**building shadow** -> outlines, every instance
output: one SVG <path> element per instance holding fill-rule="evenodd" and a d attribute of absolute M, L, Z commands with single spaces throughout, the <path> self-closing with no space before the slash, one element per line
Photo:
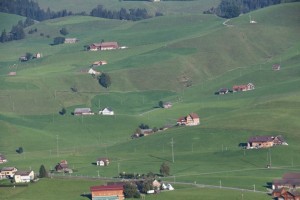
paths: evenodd
<path fill-rule="evenodd" d="M 88 199 L 92 200 L 92 195 L 90 194 L 82 194 L 79 196 L 84 197 Z"/>

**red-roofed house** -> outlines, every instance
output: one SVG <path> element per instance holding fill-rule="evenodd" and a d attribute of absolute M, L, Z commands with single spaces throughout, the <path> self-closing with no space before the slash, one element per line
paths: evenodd
<path fill-rule="evenodd" d="M 255 88 L 254 84 L 250 83 L 246 84 L 248 85 L 234 85 L 232 89 L 233 89 L 234 92 L 243 91 L 245 91 L 254 90 Z"/>
<path fill-rule="evenodd" d="M 276 189 L 285 188 L 291 189 L 300 188 L 300 173 L 293 172 L 291 173 L 285 173 L 282 177 L 282 179 L 278 179 L 273 181 L 272 184 L 272 189 Z"/>
<path fill-rule="evenodd" d="M 102 185 L 100 186 L 94 186 L 90 187 L 91 194 L 92 198 L 92 200 L 124 200 L 123 187 L 122 185 Z"/>
<path fill-rule="evenodd" d="M 109 50 L 118 49 L 119 47 L 117 42 L 104 42 L 100 43 L 94 43 L 89 46 L 89 50 L 92 51 L 105 50 Z"/>
<path fill-rule="evenodd" d="M 182 117 L 177 120 L 177 124 L 180 125 L 195 126 L 200 124 L 200 120 L 199 116 L 195 113 L 191 113 L 185 117 Z"/>
<path fill-rule="evenodd" d="M 250 137 L 248 141 L 247 146 L 248 149 L 257 148 L 267 148 L 271 147 L 275 145 L 288 145 L 285 141 L 281 135 L 277 135 L 279 136 L 256 136 Z"/>

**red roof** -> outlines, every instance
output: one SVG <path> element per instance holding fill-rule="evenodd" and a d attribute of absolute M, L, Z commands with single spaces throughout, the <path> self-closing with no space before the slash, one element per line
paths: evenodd
<path fill-rule="evenodd" d="M 192 117 L 190 118 L 196 119 L 194 118 L 199 118 L 198 114 L 194 113 L 190 113 L 192 114 L 188 114 Z"/>
<path fill-rule="evenodd" d="M 123 186 L 121 185 L 102 185 L 100 186 L 94 186 L 90 187 L 90 191 L 92 192 L 97 191 L 103 191 L 118 190 L 123 190 Z"/>

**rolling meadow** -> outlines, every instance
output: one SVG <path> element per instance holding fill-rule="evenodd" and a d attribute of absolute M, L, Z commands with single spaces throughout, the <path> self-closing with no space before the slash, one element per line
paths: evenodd
<path fill-rule="evenodd" d="M 24 30 L 36 28 L 37 32 L 27 35 L 25 39 L 0 44 L 0 153 L 5 155 L 9 161 L 1 166 L 14 166 L 21 170 L 33 169 L 37 173 L 42 163 L 49 171 L 61 160 L 67 160 L 74 171 L 73 176 L 87 177 L 80 179 L 53 178 L 43 179 L 26 187 L 14 188 L 0 188 L 0 197 L 4 199 L 88 199 L 84 194 L 89 193 L 89 187 L 106 183 L 100 177 L 117 177 L 120 172 L 146 174 L 150 172 L 159 173 L 160 165 L 164 162 L 170 163 L 171 175 L 161 179 L 175 184 L 175 190 L 147 197 L 147 199 L 272 199 L 266 193 L 268 184 L 286 172 L 299 172 L 300 160 L 300 113 L 300 36 L 300 3 L 291 3 L 272 6 L 251 12 L 251 16 L 259 23 L 250 25 L 248 13 L 232 19 L 224 25 L 224 19 L 195 12 L 197 8 L 205 10 L 220 1 L 195 1 L 198 7 L 184 6 L 180 3 L 164 2 L 156 8 L 171 14 L 139 21 L 112 20 L 85 16 L 71 16 L 38 22 Z M 178 118 L 195 111 L 200 117 L 201 125 L 192 127 L 173 127 L 146 137 L 131 140 L 131 136 L 141 123 L 158 128 L 175 125 Z M 288 144 L 267 149 L 242 149 L 238 144 L 247 142 L 248 138 L 256 135 L 282 135 Z M 96 60 L 106 60 L 108 64 L 94 68 L 110 75 L 112 84 L 107 89 L 100 86 L 98 80 L 85 72 Z M 107 51 L 85 51 L 83 46 L 102 41 L 114 41 L 129 48 Z M 256 90 L 222 95 L 214 95 L 221 88 L 230 88 L 234 85 L 253 83 Z M 53 38 L 60 36 L 59 30 L 64 27 L 69 31 L 68 38 L 76 37 L 80 41 L 74 44 L 51 45 Z M 0 13 L 0 27 L 8 29 L 23 17 Z M 89 107 L 97 114 L 90 116 L 75 116 L 71 114 L 78 107 Z M 17 59 L 27 52 L 43 54 L 42 58 L 21 62 Z M 99 156 L 111 158 L 110 166 L 101 168 L 93 164 Z M 115 112 L 114 116 L 100 116 L 97 111 L 110 106 Z M 228 190 L 220 188 L 205 188 L 201 184 L 239 188 L 243 190 Z M 159 101 L 172 102 L 173 106 L 169 109 L 158 108 Z M 54 2 L 39 0 L 41 6 L 56 9 Z M 273 64 L 281 64 L 281 71 L 272 71 Z M 90 1 L 81 10 L 89 10 L 94 3 Z M 108 8 L 116 6 L 117 1 L 106 2 Z M 66 115 L 59 115 L 61 108 L 66 108 Z M 17 147 L 23 147 L 24 153 L 16 153 Z M 16 76 L 7 76 L 11 71 L 16 72 Z M 142 3 L 147 8 L 154 4 Z M 134 3 L 122 2 L 121 6 Z M 242 191 L 255 189 L 260 192 Z M 187 8 L 196 9 L 188 13 Z M 72 91 L 72 87 L 78 88 L 76 92 Z M 271 163 L 272 167 L 268 169 L 266 165 Z M 69 8 L 67 0 L 65 6 Z"/>

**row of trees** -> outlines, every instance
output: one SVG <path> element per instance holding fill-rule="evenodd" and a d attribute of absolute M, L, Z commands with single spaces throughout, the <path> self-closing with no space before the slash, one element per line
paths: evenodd
<path fill-rule="evenodd" d="M 34 21 L 30 18 L 25 18 L 27 19 L 23 22 L 22 20 L 19 20 L 17 25 L 15 25 L 11 28 L 10 32 L 7 33 L 5 29 L 2 32 L 0 38 L 0 42 L 2 42 L 2 43 L 14 40 L 19 40 L 25 38 L 25 34 L 24 29 L 25 28 L 34 24 Z"/>
<path fill-rule="evenodd" d="M 151 17 L 148 13 L 146 9 L 139 9 L 141 8 L 133 9 L 129 9 L 129 11 L 128 11 L 124 8 L 122 8 L 118 11 L 112 11 L 105 9 L 102 5 L 98 5 L 96 8 L 92 9 L 92 10 L 90 13 L 91 16 L 105 18 L 113 19 L 128 20 L 133 20 L 133 21 L 150 18 Z"/>
<path fill-rule="evenodd" d="M 300 1 L 300 0 L 261 0 L 257 1 L 249 0 L 222 0 L 218 6 L 217 8 L 212 8 L 206 11 L 203 12 L 206 14 L 216 14 L 221 17 L 226 18 L 233 18 L 238 16 L 242 13 L 246 13 L 251 11 L 254 10 L 272 5 L 289 2 L 293 2 Z"/>

